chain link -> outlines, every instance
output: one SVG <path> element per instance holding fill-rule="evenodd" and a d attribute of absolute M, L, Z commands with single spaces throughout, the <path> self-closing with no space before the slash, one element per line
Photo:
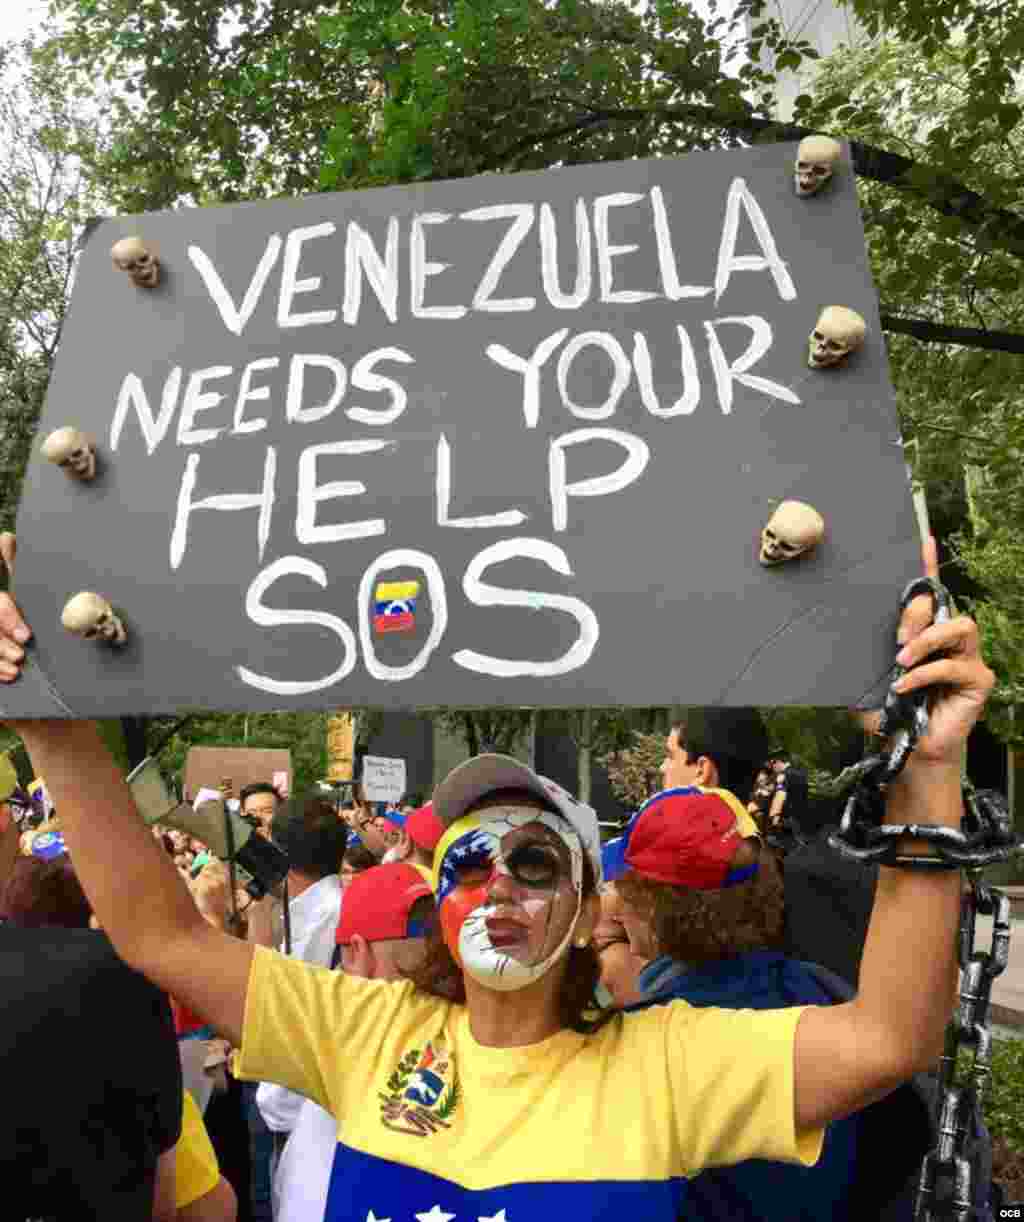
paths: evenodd
<path fill-rule="evenodd" d="M 892 669 L 879 732 L 888 748 L 866 758 L 843 774 L 846 785 L 853 785 L 837 830 L 829 835 L 829 845 L 844 856 L 857 861 L 926 870 L 978 869 L 1007 859 L 1022 847 L 1014 834 L 1009 811 L 1001 796 L 991 791 L 976 792 L 967 784 L 964 789 L 964 811 L 961 829 L 910 824 L 883 824 L 885 788 L 902 772 L 919 739 L 928 732 L 928 689 L 903 695 L 894 692 L 891 684 L 908 672 L 897 663 Z M 933 598 L 935 624 L 949 621 L 950 615 L 949 591 L 933 578 L 920 578 L 909 584 L 900 598 L 901 613 L 915 597 L 927 594 Z M 925 856 L 900 854 L 900 842 L 911 838 L 929 845 L 930 853 Z"/>
<path fill-rule="evenodd" d="M 915 1207 L 915 1222 L 936 1222 L 940 1219 L 967 1222 L 975 1216 L 972 1165 L 964 1153 L 974 1118 L 981 1106 L 991 1077 L 991 1036 L 989 1013 L 992 983 L 1008 965 L 1011 927 L 1009 898 L 999 890 L 980 882 L 975 871 L 968 874 L 970 889 L 962 896 L 958 957 L 962 975 L 958 1007 L 947 1028 L 944 1051 L 939 1063 L 936 1109 L 937 1145 L 923 1159 Z M 975 919 L 978 912 L 993 916 L 992 936 L 989 951 L 975 951 Z M 969 1059 L 964 1075 L 958 1074 L 958 1057 L 962 1050 Z"/>
<path fill-rule="evenodd" d="M 966 1151 L 991 1075 L 991 1033 L 989 1015 L 992 984 L 1008 964 L 1011 928 L 1009 899 L 1004 893 L 979 881 L 981 869 L 1021 851 L 1022 841 L 1014 833 L 1009 810 L 1001 795 L 993 791 L 976 791 L 965 783 L 961 830 L 912 824 L 883 825 L 886 786 L 901 773 L 920 738 L 927 734 L 929 722 L 927 689 L 901 697 L 890 686 L 906 672 L 900 665 L 893 666 L 879 732 L 889 748 L 866 758 L 842 775 L 843 787 L 852 786 L 838 830 L 828 837 L 831 847 L 852 860 L 923 870 L 965 869 L 969 886 L 962 896 L 957 953 L 962 975 L 958 1006 L 946 1030 L 944 1051 L 939 1063 L 935 1110 L 936 1144 L 922 1162 L 915 1207 L 915 1222 L 969 1222 L 975 1216 L 973 1170 Z M 935 579 L 923 578 L 909 584 L 900 598 L 901 613 L 920 594 L 932 595 L 935 623 L 947 622 L 951 613 L 948 591 Z M 993 916 L 992 938 L 988 951 L 974 950 L 977 912 Z M 924 856 L 902 854 L 899 845 L 907 838 L 926 843 L 931 852 Z M 957 1063 L 962 1052 L 968 1059 L 965 1074 L 960 1074 Z"/>

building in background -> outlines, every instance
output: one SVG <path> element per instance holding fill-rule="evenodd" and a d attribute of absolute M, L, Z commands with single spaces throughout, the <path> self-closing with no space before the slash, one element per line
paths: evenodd
<path fill-rule="evenodd" d="M 772 0 L 766 7 L 765 16 L 776 20 L 789 37 L 806 41 L 824 58 L 844 46 L 854 48 L 864 45 L 871 40 L 850 9 L 829 0 Z M 810 91 L 817 69 L 817 60 L 803 60 L 796 71 L 786 70 L 780 74 L 777 86 L 777 103 L 775 117 L 783 122 L 792 120 L 794 102 L 799 95 Z M 773 67 L 774 56 L 769 52 L 763 52 L 761 59 L 762 66 L 768 69 Z M 754 22 L 747 18 L 748 36 Z"/>

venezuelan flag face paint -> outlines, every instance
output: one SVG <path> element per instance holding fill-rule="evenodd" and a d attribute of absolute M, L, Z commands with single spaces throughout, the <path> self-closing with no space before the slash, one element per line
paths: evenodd
<path fill-rule="evenodd" d="M 568 946 L 581 909 L 582 849 L 573 829 L 557 815 L 526 805 L 503 805 L 484 808 L 453 823 L 437 847 L 435 888 L 445 942 L 464 971 L 486 986 L 503 992 L 520 988 L 541 977 L 563 954 Z"/>

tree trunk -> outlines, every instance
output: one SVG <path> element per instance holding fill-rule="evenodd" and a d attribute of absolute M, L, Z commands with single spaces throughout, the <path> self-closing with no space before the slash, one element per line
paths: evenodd
<path fill-rule="evenodd" d="M 592 734 L 593 712 L 589 708 L 579 711 L 579 726 L 580 732 L 577 740 L 578 756 L 578 798 L 583 803 L 589 805 L 591 800 L 592 783 L 592 761 L 593 745 Z"/>
<path fill-rule="evenodd" d="M 475 719 L 472 713 L 464 715 L 463 720 L 464 733 L 470 758 L 480 753 L 479 738 Z"/>
<path fill-rule="evenodd" d="M 121 719 L 129 770 L 133 769 L 147 757 L 146 732 L 149 718 L 142 716 L 138 717 L 126 716 Z"/>

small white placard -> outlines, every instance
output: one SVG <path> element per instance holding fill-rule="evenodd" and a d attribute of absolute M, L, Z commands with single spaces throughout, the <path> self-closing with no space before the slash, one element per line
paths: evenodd
<path fill-rule="evenodd" d="M 397 803 L 405 793 L 406 785 L 406 764 L 404 759 L 396 759 L 366 755 L 363 760 L 362 781 L 365 798 L 372 802 L 382 802 Z"/>

